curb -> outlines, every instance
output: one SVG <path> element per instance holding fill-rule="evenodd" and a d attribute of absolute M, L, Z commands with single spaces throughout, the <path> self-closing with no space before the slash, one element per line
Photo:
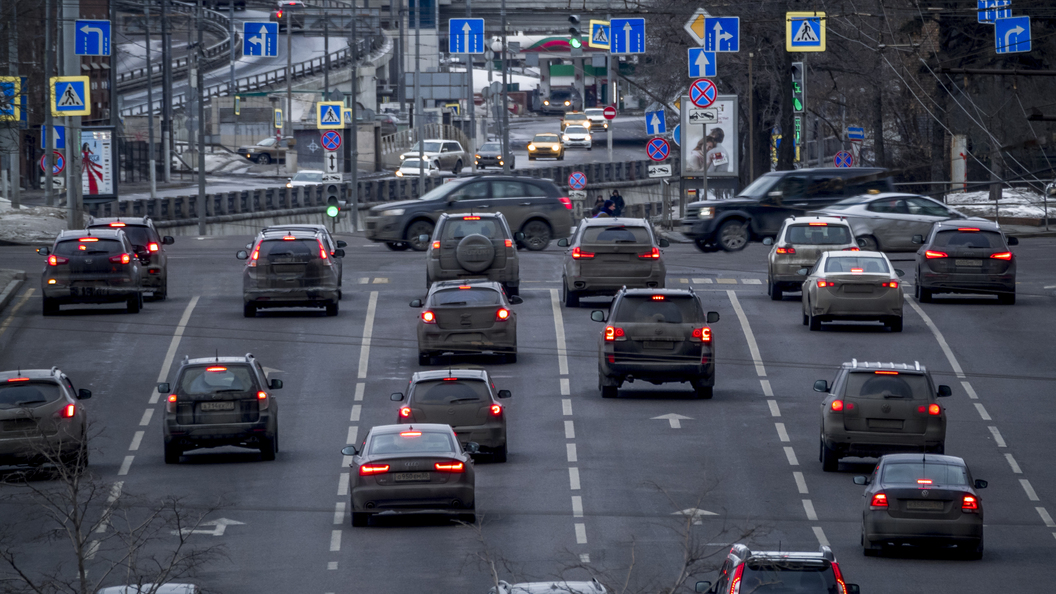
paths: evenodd
<path fill-rule="evenodd" d="M 24 283 L 26 279 L 26 273 L 23 271 L 17 271 L 14 279 L 10 281 L 0 294 L 0 312 L 7 306 Z"/>

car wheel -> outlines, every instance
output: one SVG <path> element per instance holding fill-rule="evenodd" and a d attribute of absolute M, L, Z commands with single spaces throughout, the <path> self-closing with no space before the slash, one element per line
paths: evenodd
<path fill-rule="evenodd" d="M 342 300 L 343 298 L 343 291 L 339 289 L 338 292 L 338 300 Z"/>
<path fill-rule="evenodd" d="M 524 242 L 527 248 L 531 251 L 540 251 L 546 248 L 550 243 L 552 236 L 552 231 L 550 225 L 544 221 L 536 219 L 528 222 L 522 227 L 521 231 L 524 235 Z"/>
<path fill-rule="evenodd" d="M 517 354 L 516 350 L 507 351 L 503 354 L 503 358 L 504 362 L 508 364 L 512 364 L 517 362 Z"/>
<path fill-rule="evenodd" d="M 713 396 L 714 390 L 713 386 L 704 385 L 702 382 L 694 382 L 693 387 L 695 392 L 695 396 L 699 399 L 711 399 Z"/>
<path fill-rule="evenodd" d="M 351 525 L 354 527 L 365 527 L 368 525 L 371 514 L 364 512 L 357 512 L 353 511 L 351 514 Z"/>
<path fill-rule="evenodd" d="M 519 285 L 513 286 L 508 285 L 504 285 L 504 287 L 508 296 L 519 296 Z"/>
<path fill-rule="evenodd" d="M 435 226 L 431 221 L 419 220 L 410 224 L 405 234 L 409 247 L 415 251 L 423 252 L 427 250 L 429 245 L 429 240 L 423 241 L 419 241 L 419 236 L 424 235 L 431 237 Z"/>
<path fill-rule="evenodd" d="M 616 398 L 618 394 L 618 386 L 610 386 L 602 385 L 600 389 L 602 398 Z"/>
<path fill-rule="evenodd" d="M 462 160 L 458 160 L 451 171 L 455 174 L 459 174 L 463 166 Z"/>
<path fill-rule="evenodd" d="M 325 316 L 337 316 L 339 311 L 339 306 L 338 301 L 335 300 L 325 305 Z"/>
<path fill-rule="evenodd" d="M 838 470 L 839 459 L 839 455 L 837 451 L 825 445 L 823 439 L 820 444 L 821 450 L 821 460 L 824 473 L 825 472 L 834 472 Z"/>
<path fill-rule="evenodd" d="M 431 364 L 432 357 L 429 353 L 425 353 L 419 352 L 418 357 L 418 364 L 421 366 L 426 366 Z"/>
<path fill-rule="evenodd" d="M 164 444 L 164 460 L 165 464 L 178 464 L 183 451 L 178 446 L 171 444 Z"/>
<path fill-rule="evenodd" d="M 259 448 L 262 460 L 267 461 L 272 461 L 276 459 L 277 445 L 277 439 L 265 437 L 261 439 Z"/>
<path fill-rule="evenodd" d="M 768 288 L 768 292 L 772 301 L 781 301 L 783 298 L 783 293 L 782 289 L 775 285 L 772 280 L 768 278 L 767 284 Z"/>
<path fill-rule="evenodd" d="M 808 325 L 810 331 L 821 331 L 821 322 L 820 317 L 816 316 L 815 317 L 812 313 L 808 313 Z"/>
<path fill-rule="evenodd" d="M 564 152 L 563 150 L 557 158 L 557 160 L 563 161 L 564 159 Z"/>
<path fill-rule="evenodd" d="M 158 290 L 155 291 L 152 298 L 156 301 L 164 301 L 167 297 L 167 278 Z"/>
<path fill-rule="evenodd" d="M 1006 292 L 998 295 L 998 303 L 1005 305 L 1014 305 L 1016 300 L 1016 296 L 1015 292 Z"/>
<path fill-rule="evenodd" d="M 243 310 L 244 317 L 251 318 L 256 317 L 257 313 L 257 306 L 252 303 L 245 303 L 244 306 L 244 312 Z"/>
<path fill-rule="evenodd" d="M 984 549 L 984 539 L 981 537 L 977 545 L 973 548 L 965 547 L 966 549 L 964 557 L 969 560 L 978 560 L 983 557 Z"/>
<path fill-rule="evenodd" d="M 562 282 L 563 301 L 565 306 L 570 308 L 575 307 L 579 307 L 580 301 L 578 293 L 574 291 L 570 291 L 567 287 L 567 282 L 563 277 Z"/>
<path fill-rule="evenodd" d="M 507 443 L 504 442 L 501 447 L 495 450 L 494 455 L 494 461 L 498 463 L 506 463 L 508 455 L 508 450 Z"/>
<path fill-rule="evenodd" d="M 874 236 L 869 235 L 858 238 L 861 243 L 861 250 L 866 251 L 880 251 L 880 247 L 877 239 Z"/>
<path fill-rule="evenodd" d="M 875 544 L 874 542 L 866 538 L 863 531 L 861 538 L 861 543 L 863 547 L 863 555 L 870 557 L 880 557 L 883 551 L 882 545 Z"/>
<path fill-rule="evenodd" d="M 807 326 L 809 323 L 809 319 L 808 314 L 804 313 L 802 315 L 802 325 Z"/>
<path fill-rule="evenodd" d="M 128 298 L 127 305 L 127 313 L 139 313 L 142 303 L 142 293 L 137 293 L 137 294 Z"/>
<path fill-rule="evenodd" d="M 903 332 L 903 317 L 898 315 L 897 317 L 893 317 L 888 321 L 886 325 L 890 328 L 892 332 Z"/>
<path fill-rule="evenodd" d="M 59 305 L 57 301 L 53 299 L 51 299 L 44 297 L 43 302 L 42 315 L 47 316 L 54 315 L 59 312 Z"/>
<path fill-rule="evenodd" d="M 722 224 L 718 231 L 719 243 L 723 250 L 730 252 L 740 251 L 747 245 L 749 238 L 749 231 L 747 221 L 739 220 L 729 220 Z"/>
<path fill-rule="evenodd" d="M 926 289 L 922 287 L 919 279 L 917 279 L 915 285 L 915 289 L 914 293 L 919 302 L 924 303 L 928 303 L 932 302 L 932 298 L 933 294 L 931 290 Z"/>
<path fill-rule="evenodd" d="M 270 164 L 271 160 L 270 156 L 267 154 L 260 154 L 256 159 L 257 164 L 266 165 Z"/>
<path fill-rule="evenodd" d="M 406 251 L 409 247 L 407 243 L 403 242 L 384 242 L 387 248 L 392 251 Z"/>

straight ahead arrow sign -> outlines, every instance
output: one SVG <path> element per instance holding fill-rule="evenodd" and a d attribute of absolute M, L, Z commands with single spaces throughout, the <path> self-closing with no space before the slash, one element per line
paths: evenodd
<path fill-rule="evenodd" d="M 462 45 L 463 51 L 468 52 L 470 51 L 469 46 L 470 35 L 472 28 L 468 22 L 462 27 L 463 35 L 463 40 Z"/>
<path fill-rule="evenodd" d="M 671 428 L 676 429 L 681 428 L 680 420 L 692 420 L 692 418 L 674 413 L 669 413 L 669 414 L 653 417 L 653 420 L 668 420 Z"/>
<path fill-rule="evenodd" d="M 680 515 L 692 518 L 692 525 L 701 525 L 702 521 L 699 519 L 703 516 L 716 516 L 716 513 L 696 508 L 688 508 L 683 510 L 671 513 L 671 515 Z"/>

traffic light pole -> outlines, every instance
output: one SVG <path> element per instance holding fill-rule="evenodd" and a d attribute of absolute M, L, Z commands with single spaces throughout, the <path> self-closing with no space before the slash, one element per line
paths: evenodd
<path fill-rule="evenodd" d="M 473 55 L 467 52 L 466 56 L 467 80 L 467 104 L 466 113 L 468 117 L 469 127 L 469 132 L 468 136 L 471 146 L 467 148 L 472 154 L 476 154 L 477 147 L 476 136 L 474 79 L 473 62 Z M 472 10 L 471 6 L 472 0 L 466 0 L 466 17 L 471 18 L 472 14 Z M 470 160 L 471 171 L 476 173 L 476 158 Z"/>
<path fill-rule="evenodd" d="M 614 74 L 613 61 L 613 57 L 610 52 L 606 57 L 608 70 L 608 78 L 611 88 L 611 92 L 612 96 L 609 103 L 616 109 L 618 109 L 615 90 L 616 88 L 616 77 Z M 613 162 L 613 129 L 616 120 L 612 119 L 608 124 L 606 129 L 607 133 L 607 157 L 609 162 Z M 607 1 L 607 9 L 606 20 L 611 23 L 611 0 Z M 611 43 L 611 25 L 609 34 Z M 610 89 L 605 89 L 607 95 Z"/>
<path fill-rule="evenodd" d="M 144 16 L 146 23 L 145 54 L 148 77 L 147 93 L 148 137 L 148 153 L 150 188 L 150 199 L 156 199 L 156 153 L 154 129 L 153 93 L 152 72 L 152 61 L 150 25 L 150 4 L 144 4 Z"/>
<path fill-rule="evenodd" d="M 353 231 L 357 230 L 358 206 L 358 123 L 357 119 L 358 111 L 358 37 L 357 33 L 358 23 L 356 12 L 356 3 L 352 2 L 352 9 L 351 44 L 350 48 L 351 54 L 351 128 L 350 132 L 351 164 L 351 180 L 352 209 L 351 214 Z"/>
<path fill-rule="evenodd" d="M 501 56 L 502 78 L 501 101 L 500 107 L 502 115 L 502 138 L 503 172 L 509 175 L 510 171 L 509 136 L 508 121 L 508 88 L 507 39 L 506 0 L 501 0 L 501 6 L 500 11 L 502 52 Z"/>
<path fill-rule="evenodd" d="M 206 203 L 205 178 L 206 172 L 204 147 L 204 90 L 203 86 L 204 82 L 201 59 L 204 54 L 203 40 L 204 16 L 203 0 L 198 0 L 197 13 L 197 40 L 194 52 L 195 60 L 196 91 L 199 95 L 197 99 L 198 137 L 198 196 L 197 200 L 198 220 L 198 236 L 206 236 Z"/>

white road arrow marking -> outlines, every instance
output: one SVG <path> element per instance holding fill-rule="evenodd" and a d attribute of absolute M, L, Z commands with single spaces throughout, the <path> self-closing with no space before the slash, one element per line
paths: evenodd
<path fill-rule="evenodd" d="M 699 519 L 703 516 L 715 516 L 719 514 L 712 512 L 696 508 L 688 508 L 683 510 L 671 513 L 671 515 L 680 515 L 693 518 L 692 523 L 694 525 L 701 525 L 702 521 Z"/>
<path fill-rule="evenodd" d="M 472 28 L 468 22 L 466 22 L 461 30 L 463 31 L 462 48 L 463 52 L 469 52 L 469 45 L 470 35 Z"/>
<path fill-rule="evenodd" d="M 84 25 L 80 30 L 86 35 L 84 52 L 88 52 L 87 42 L 88 44 L 88 37 L 93 33 L 97 35 L 98 37 L 97 53 L 102 53 L 103 37 L 104 33 L 102 29 L 88 25 Z"/>
<path fill-rule="evenodd" d="M 172 534 L 190 535 L 191 534 L 205 534 L 215 536 L 222 536 L 225 532 L 227 526 L 234 525 L 243 525 L 245 523 L 224 518 L 220 519 L 200 524 L 202 526 L 211 526 L 215 527 L 211 529 L 189 528 L 185 528 L 178 531 L 172 531 Z"/>
<path fill-rule="evenodd" d="M 625 33 L 625 52 L 631 52 L 632 47 L 631 44 L 631 35 L 632 27 L 628 21 L 624 26 L 623 29 Z"/>
<path fill-rule="evenodd" d="M 681 428 L 680 420 L 692 420 L 692 418 L 674 413 L 669 413 L 669 414 L 653 417 L 653 420 L 668 420 L 671 428 L 676 429 Z"/>
<path fill-rule="evenodd" d="M 711 64 L 707 57 L 706 52 L 698 52 L 698 56 L 694 63 L 698 68 L 700 73 L 704 74 L 708 68 L 705 68 Z"/>
<path fill-rule="evenodd" d="M 1021 26 L 1017 25 L 1016 27 L 1008 30 L 1005 35 L 1004 46 L 1004 50 L 1008 51 L 1010 43 L 1009 37 L 1013 34 L 1017 36 L 1025 31 Z M 1017 45 L 1019 43 L 1017 39 Z"/>

